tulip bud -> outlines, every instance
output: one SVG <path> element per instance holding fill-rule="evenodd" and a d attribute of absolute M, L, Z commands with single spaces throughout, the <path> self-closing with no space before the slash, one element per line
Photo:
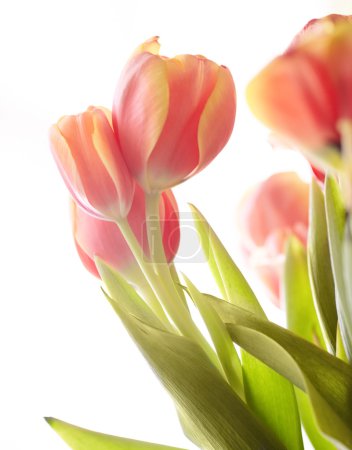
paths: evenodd
<path fill-rule="evenodd" d="M 103 260 L 131 281 L 133 281 L 138 265 L 123 236 L 115 223 L 97 218 L 89 214 L 73 201 L 71 209 L 74 239 L 78 253 L 85 267 L 95 276 L 99 276 L 94 260 L 95 255 Z M 180 238 L 177 204 L 173 192 L 169 190 L 162 193 L 160 204 L 160 217 L 165 252 L 168 262 L 172 261 L 178 249 Z M 145 210 L 145 195 L 141 188 L 136 186 L 133 202 L 127 219 L 145 255 L 149 256 L 148 240 L 147 236 Z"/>
<path fill-rule="evenodd" d="M 87 111 L 75 116 L 65 116 L 60 119 L 57 124 L 51 127 L 50 134 L 51 149 L 60 172 L 73 198 L 81 207 L 94 216 L 111 220 L 119 220 L 127 215 L 131 207 L 134 190 L 134 183 L 123 160 L 118 142 L 111 125 L 111 112 L 90 106 Z"/>
<path fill-rule="evenodd" d="M 159 44 L 156 37 L 140 46 L 127 64 L 118 85 L 113 105 L 113 121 L 115 132 L 118 133 L 122 152 L 129 170 L 138 182 L 147 192 L 160 191 L 178 184 L 201 170 L 210 163 L 226 144 L 231 134 L 234 124 L 236 105 L 235 87 L 230 71 L 201 56 L 180 55 L 170 59 L 159 55 Z"/>
<path fill-rule="evenodd" d="M 294 173 L 287 172 L 273 175 L 246 194 L 240 205 L 238 216 L 238 221 L 242 239 L 242 250 L 249 265 L 264 283 L 272 294 L 272 300 L 276 305 L 280 306 L 280 283 L 282 276 L 286 240 L 292 233 L 306 246 L 308 223 L 309 193 L 309 186 L 305 183 Z"/>
<path fill-rule="evenodd" d="M 255 77 L 248 87 L 248 101 L 255 115 L 268 126 L 288 139 L 295 145 L 309 151 L 318 153 L 325 158 L 328 165 L 332 156 L 326 150 L 331 147 L 339 154 L 341 139 L 339 125 L 343 119 L 352 119 L 352 25 L 351 16 L 331 15 L 308 23 L 297 36 L 284 54 L 276 58 Z"/>

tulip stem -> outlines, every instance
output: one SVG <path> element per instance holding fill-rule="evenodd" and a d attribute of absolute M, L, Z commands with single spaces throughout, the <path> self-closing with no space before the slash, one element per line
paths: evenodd
<path fill-rule="evenodd" d="M 149 283 L 144 274 L 138 265 L 139 274 L 134 280 L 139 288 L 147 303 L 150 307 L 157 315 L 169 331 L 175 331 L 174 327 L 171 323 L 168 317 Z"/>
<path fill-rule="evenodd" d="M 170 267 L 167 260 L 162 239 L 162 233 L 160 221 L 159 207 L 160 203 L 160 192 L 153 193 L 146 193 L 146 198 L 145 202 L 146 206 L 147 230 L 148 240 L 151 258 L 155 272 L 161 277 L 162 281 L 167 289 L 174 293 L 175 297 L 180 297 L 180 293 L 178 288 L 175 284 L 174 278 L 171 273 Z M 184 300 L 181 301 L 185 304 Z"/>
<path fill-rule="evenodd" d="M 146 206 L 147 230 L 148 240 L 151 258 L 153 262 L 156 271 L 158 274 L 163 267 L 167 265 L 167 261 L 162 240 L 162 233 L 161 229 L 159 209 L 160 199 L 160 192 L 154 193 L 146 193 L 146 200 L 145 202 Z"/>
<path fill-rule="evenodd" d="M 143 273 L 157 297 L 182 335 L 186 336 L 196 342 L 206 353 L 214 365 L 220 370 L 220 364 L 217 355 L 199 330 L 196 326 L 191 317 L 188 310 L 179 295 L 173 281 L 165 286 L 163 280 L 154 272 L 152 264 L 146 258 L 139 244 L 126 219 L 117 222 L 117 224 L 131 250 Z M 169 271 L 169 275 L 172 281 L 172 279 Z"/>
<path fill-rule="evenodd" d="M 167 261 L 165 253 L 164 246 L 162 239 L 163 234 L 161 229 L 159 208 L 160 202 L 160 192 L 154 192 L 150 193 L 146 193 L 146 198 L 145 203 L 146 207 L 147 227 L 147 231 L 150 253 L 155 272 L 161 277 L 165 287 L 171 291 L 174 291 L 175 297 L 185 305 L 188 312 L 187 302 L 182 289 L 176 285 L 176 278 L 179 283 L 178 275 L 175 266 L 171 270 L 171 266 Z"/>

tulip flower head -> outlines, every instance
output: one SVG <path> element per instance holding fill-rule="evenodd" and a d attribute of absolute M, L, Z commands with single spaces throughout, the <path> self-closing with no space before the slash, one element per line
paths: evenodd
<path fill-rule="evenodd" d="M 115 223 L 93 217 L 72 200 L 71 213 L 75 244 L 81 260 L 86 268 L 94 275 L 100 277 L 93 258 L 97 256 L 123 275 L 129 280 L 134 281 L 135 274 L 139 269 L 134 257 L 120 230 Z M 172 261 L 177 252 L 180 240 L 180 235 L 177 204 L 172 191 L 168 190 L 161 195 L 160 204 L 160 216 L 165 254 L 168 262 Z M 136 186 L 133 202 L 127 218 L 144 254 L 148 257 L 149 251 L 146 227 L 145 206 L 145 195 L 141 188 Z"/>
<path fill-rule="evenodd" d="M 241 236 L 242 249 L 249 266 L 253 269 L 268 288 L 276 305 L 280 305 L 280 282 L 282 275 L 283 262 L 286 242 L 289 236 L 293 234 L 306 246 L 308 226 L 309 186 L 305 183 L 294 173 L 276 173 L 247 193 L 240 205 L 238 216 L 238 222 Z"/>
<path fill-rule="evenodd" d="M 81 207 L 94 216 L 111 220 L 119 220 L 127 215 L 131 207 L 134 191 L 134 182 L 128 171 L 122 156 L 118 142 L 111 125 L 111 112 L 99 108 L 91 107 L 85 112 L 74 116 L 65 116 L 60 119 L 57 124 L 51 127 L 50 134 L 51 149 L 60 172 L 73 198 Z"/>
<path fill-rule="evenodd" d="M 343 120 L 352 120 L 352 21 L 350 16 L 331 15 L 320 19 L 310 21 L 297 36 L 284 54 L 276 58 L 255 77 L 248 87 L 248 101 L 255 115 L 268 126 L 289 140 L 295 145 L 307 151 L 323 155 L 325 150 L 333 148 L 338 154 L 340 150 L 341 136 L 340 124 Z"/>
<path fill-rule="evenodd" d="M 157 38 L 153 38 L 139 47 L 128 62 L 123 72 L 116 91 L 113 108 L 113 123 L 115 131 L 118 135 L 123 156 L 130 171 L 137 181 L 147 192 L 160 191 L 178 184 L 201 170 L 211 162 L 227 143 L 233 129 L 236 107 L 236 97 L 234 83 L 230 72 L 226 67 L 218 65 L 202 56 L 180 55 L 173 58 L 159 56 L 159 44 Z"/>

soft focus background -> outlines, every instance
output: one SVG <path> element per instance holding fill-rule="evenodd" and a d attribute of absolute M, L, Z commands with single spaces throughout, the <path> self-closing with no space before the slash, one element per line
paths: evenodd
<path fill-rule="evenodd" d="M 0 203 L 1 207 L 0 260 L 0 448 L 6 450 L 63 450 L 67 448 L 43 420 L 42 416 L 54 416 L 85 427 L 112 434 L 191 448 L 181 430 L 172 404 L 99 291 L 99 283 L 85 272 L 75 252 L 71 235 L 66 190 L 53 162 L 48 146 L 47 128 L 62 115 L 80 112 L 90 104 L 110 106 L 117 79 L 127 57 L 136 46 L 153 35 L 161 35 L 162 54 L 193 53 L 202 54 L 230 68 L 236 81 L 238 96 L 238 113 L 234 133 L 225 150 L 206 171 L 174 190 L 182 211 L 187 211 L 187 201 L 196 204 L 210 221 L 232 254 L 236 257 L 236 204 L 247 187 L 275 171 L 297 169 L 307 178 L 307 168 L 295 153 L 273 151 L 267 141 L 267 131 L 256 122 L 247 109 L 244 97 L 245 86 L 253 75 L 269 60 L 287 46 L 293 36 L 309 19 L 333 12 L 352 13 L 351 1 L 311 0 L 307 2 L 249 0 L 245 2 L 200 0 L 156 1 L 81 0 L 39 1 L 11 0 L 0 4 Z M 188 262 L 181 267 L 204 290 L 214 290 L 205 264 Z M 276 321 L 281 319 L 279 313 L 268 306 L 269 313 Z"/>

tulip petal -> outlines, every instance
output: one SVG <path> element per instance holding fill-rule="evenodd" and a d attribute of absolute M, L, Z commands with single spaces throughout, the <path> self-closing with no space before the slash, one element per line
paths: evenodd
<path fill-rule="evenodd" d="M 335 85 L 338 97 L 339 105 L 339 113 L 341 119 L 352 118 L 352 66 L 351 62 L 352 56 L 352 25 L 350 21 L 346 23 L 341 23 L 336 26 L 335 32 L 331 40 L 328 57 L 328 65 L 331 71 L 331 75 Z"/>
<path fill-rule="evenodd" d="M 123 236 L 115 223 L 108 221 L 98 219 L 88 214 L 78 206 L 72 202 L 71 212 L 72 216 L 73 230 L 75 241 L 78 248 L 79 254 L 85 266 L 94 274 L 94 270 L 91 270 L 91 264 L 89 258 L 95 266 L 94 257 L 99 257 L 112 266 L 117 270 L 125 272 L 133 262 L 134 258 Z"/>
<path fill-rule="evenodd" d="M 304 224 L 306 229 L 308 225 L 309 195 L 309 186 L 300 179 L 297 174 L 290 172 L 285 172 L 272 175 L 246 196 L 241 205 L 241 213 L 242 231 L 247 236 L 248 240 L 253 242 L 256 246 L 261 246 L 265 244 L 268 238 L 275 231 L 288 229 L 293 231 L 298 224 Z M 284 247 L 277 249 L 277 253 L 283 253 Z"/>
<path fill-rule="evenodd" d="M 159 36 L 154 36 L 146 41 L 142 44 L 136 48 L 132 56 L 136 56 L 142 53 L 150 53 L 154 55 L 158 55 L 160 50 Z"/>
<path fill-rule="evenodd" d="M 71 195 L 80 206 L 88 212 L 98 217 L 102 217 L 102 215 L 97 211 L 87 202 L 82 181 L 70 148 L 57 126 L 58 125 L 54 125 L 50 128 L 49 136 L 52 152 L 60 173 Z"/>
<path fill-rule="evenodd" d="M 148 172 L 150 179 L 150 183 L 157 187 L 173 186 L 188 176 L 199 164 L 199 152 L 197 135 L 200 117 L 207 101 L 216 84 L 218 67 L 215 63 L 199 56 L 182 55 L 166 61 L 170 98 L 168 116 L 159 139 L 148 161 Z"/>
<path fill-rule="evenodd" d="M 178 250 L 180 242 L 180 227 L 178 209 L 177 203 L 175 198 L 171 190 L 162 192 L 162 202 L 164 206 L 163 234 L 163 245 L 167 261 L 169 262 L 173 260 Z"/>
<path fill-rule="evenodd" d="M 234 124 L 236 109 L 236 95 L 235 86 L 230 71 L 224 67 L 219 67 L 217 83 L 206 104 L 199 123 L 198 135 L 199 153 L 200 153 L 198 170 L 204 168 L 222 149 L 230 138 Z"/>
<path fill-rule="evenodd" d="M 338 134 L 336 129 L 337 113 L 336 96 L 325 66 L 312 55 L 291 51 L 271 62 L 250 84 L 247 91 L 248 101 L 255 115 L 268 126 L 296 143 L 304 146 L 309 149 L 319 149 L 327 144 L 338 140 Z"/>
<path fill-rule="evenodd" d="M 90 111 L 76 116 L 64 116 L 58 123 L 58 128 L 63 137 L 66 142 L 77 170 L 86 199 L 93 209 L 100 211 L 108 216 L 117 216 L 116 209 L 119 205 L 116 187 L 113 181 L 102 162 L 92 141 L 92 136 L 94 132 L 94 126 Z M 70 180 L 73 188 L 75 188 L 75 180 Z"/>
<path fill-rule="evenodd" d="M 228 139 L 230 131 L 223 125 L 217 125 L 216 131 L 210 133 L 212 143 L 216 143 L 215 151 L 202 142 L 207 156 L 200 162 L 199 136 L 198 129 L 203 111 L 218 82 L 219 65 L 199 55 L 180 55 L 170 59 L 159 55 L 159 44 L 157 38 L 152 38 L 137 49 L 127 65 L 122 75 L 115 94 L 113 110 L 113 124 L 115 132 L 118 136 L 124 159 L 132 175 L 147 192 L 160 192 L 182 182 L 208 163 L 217 154 Z M 228 120 L 223 118 L 222 111 L 216 111 L 216 106 L 223 107 L 221 99 L 217 98 L 220 94 L 231 97 L 225 104 L 231 103 L 232 93 L 218 87 L 207 109 L 205 116 L 216 119 L 218 124 L 222 121 L 226 124 L 231 123 L 230 132 L 234 126 L 232 114 Z M 209 121 L 204 120 L 209 128 L 213 126 Z M 232 78 L 230 89 L 234 90 Z"/>
<path fill-rule="evenodd" d="M 169 100 L 169 93 L 167 83 L 165 62 L 160 57 L 145 53 L 132 59 L 126 68 L 122 76 L 114 99 L 113 116 L 114 127 L 119 136 L 122 152 L 126 162 L 132 174 L 141 184 L 145 184 L 146 178 L 146 162 L 156 143 L 159 138 L 167 116 Z"/>
<path fill-rule="evenodd" d="M 98 278 L 100 278 L 100 276 L 95 264 L 94 260 L 92 260 L 84 250 L 80 247 L 79 243 L 75 240 L 75 246 L 79 257 L 82 263 L 87 270 L 93 275 Z"/>
<path fill-rule="evenodd" d="M 126 216 L 130 210 L 133 198 L 134 184 L 120 150 L 115 136 L 107 118 L 104 112 L 96 108 L 94 108 L 91 112 L 93 127 L 92 139 L 93 145 L 97 153 L 107 172 L 116 185 L 116 191 L 119 197 L 118 202 L 120 211 L 122 216 Z"/>

